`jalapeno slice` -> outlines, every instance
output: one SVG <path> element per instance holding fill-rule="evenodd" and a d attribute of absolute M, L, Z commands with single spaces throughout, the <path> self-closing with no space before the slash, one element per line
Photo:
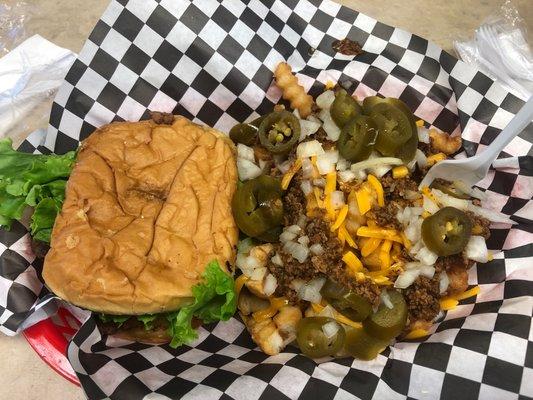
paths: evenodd
<path fill-rule="evenodd" d="M 359 115 L 342 128 L 337 145 L 337 147 L 341 155 L 346 159 L 352 162 L 362 161 L 368 158 L 374 148 L 377 132 L 377 127 L 374 121 L 368 116 Z"/>
<path fill-rule="evenodd" d="M 345 341 L 345 330 L 339 323 L 339 328 L 336 334 L 332 338 L 328 338 L 324 333 L 322 328 L 326 323 L 333 322 L 337 323 L 334 319 L 326 317 L 307 317 L 300 320 L 297 327 L 297 342 L 303 353 L 312 358 L 318 358 L 323 357 L 337 353 L 343 346 Z"/>
<path fill-rule="evenodd" d="M 469 217 L 462 211 L 453 207 L 445 207 L 423 221 L 421 231 L 423 240 L 428 249 L 440 256 L 447 256 L 461 253 L 466 246 L 470 237 L 472 229 L 472 223 Z"/>
<path fill-rule="evenodd" d="M 390 340 L 385 340 L 374 337 L 370 335 L 362 328 L 351 328 L 347 330 L 344 349 L 353 357 L 363 360 L 372 360 L 376 358 L 378 354 L 382 352 L 389 344 Z"/>
<path fill-rule="evenodd" d="M 327 280 L 321 290 L 321 294 L 335 310 L 352 320 L 358 322 L 362 321 L 368 317 L 372 311 L 372 307 L 369 301 L 357 294 L 348 290 L 347 288 L 332 280 Z"/>
<path fill-rule="evenodd" d="M 370 116 L 376 105 L 384 103 L 394 107 L 403 112 L 409 122 L 411 134 L 406 142 L 402 145 L 396 148 L 393 156 L 402 159 L 402 161 L 407 162 L 412 161 L 418 146 L 418 133 L 415 119 L 413 114 L 404 102 L 395 98 L 381 98 L 377 96 L 369 96 L 364 99 L 363 104 L 363 112 Z"/>
<path fill-rule="evenodd" d="M 399 148 L 410 139 L 412 133 L 409 121 L 407 117 L 401 110 L 387 103 L 383 102 L 375 105 L 372 109 L 371 116 L 378 126 L 379 132 L 376 141 L 375 148 L 382 154 L 386 156 L 394 156 Z"/>
<path fill-rule="evenodd" d="M 291 113 L 285 110 L 280 111 L 274 111 L 266 116 L 259 126 L 259 138 L 262 145 L 264 147 L 270 152 L 274 154 L 286 154 L 297 144 L 300 136 L 301 128 L 298 119 Z"/>
<path fill-rule="evenodd" d="M 341 129 L 343 127 L 358 115 L 362 114 L 362 108 L 355 99 L 351 96 L 344 89 L 340 89 L 336 94 L 334 102 L 332 104 L 330 111 L 331 116 L 334 121 Z"/>
<path fill-rule="evenodd" d="M 407 305 L 403 297 L 399 292 L 391 290 L 389 293 L 389 297 L 393 307 L 389 308 L 383 303 L 379 305 L 378 310 L 363 322 L 363 326 L 368 334 L 379 339 L 385 340 L 389 340 L 399 335 L 405 327 L 407 319 Z"/>
<path fill-rule="evenodd" d="M 252 146 L 255 142 L 257 137 L 258 128 L 251 124 L 245 123 L 241 123 L 232 127 L 229 133 L 230 137 L 234 143 L 241 143 L 248 146 Z"/>
<path fill-rule="evenodd" d="M 283 214 L 283 204 L 281 198 L 282 192 L 280 183 L 277 179 L 267 176 L 260 176 L 260 177 L 250 180 L 241 185 L 236 191 L 232 200 L 232 212 L 237 225 L 242 232 L 251 237 L 256 237 L 260 239 L 262 236 L 269 239 L 261 239 L 266 241 L 273 241 L 277 239 L 276 232 L 279 234 L 280 230 L 272 230 L 281 225 Z"/>

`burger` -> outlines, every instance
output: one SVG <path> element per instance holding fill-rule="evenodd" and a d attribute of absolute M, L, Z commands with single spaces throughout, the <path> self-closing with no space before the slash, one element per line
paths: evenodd
<path fill-rule="evenodd" d="M 228 319 L 234 314 L 236 306 L 234 283 L 230 270 L 234 262 L 238 233 L 231 211 L 231 200 L 236 189 L 237 177 L 234 146 L 229 138 L 214 129 L 195 124 L 184 117 L 155 113 L 151 120 L 138 122 L 118 122 L 101 127 L 82 142 L 66 187 L 64 201 L 51 231 L 50 249 L 44 259 L 43 277 L 49 289 L 61 298 L 77 306 L 98 313 L 97 321 L 102 331 L 128 339 L 152 343 L 170 342 L 175 347 L 193 340 L 197 335 L 194 328 L 201 323 Z"/>

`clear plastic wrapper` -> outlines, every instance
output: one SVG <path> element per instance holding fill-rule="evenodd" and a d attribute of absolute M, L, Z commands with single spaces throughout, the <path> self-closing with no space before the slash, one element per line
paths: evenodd
<path fill-rule="evenodd" d="M 454 47 L 462 60 L 478 68 L 499 82 L 515 94 L 523 99 L 529 98 L 533 93 L 533 54 L 530 46 L 527 41 L 527 37 L 525 21 L 520 17 L 518 10 L 511 0 L 507 0 L 496 13 L 488 17 L 486 21 L 474 32 L 474 37 L 465 41 L 454 41 Z"/>

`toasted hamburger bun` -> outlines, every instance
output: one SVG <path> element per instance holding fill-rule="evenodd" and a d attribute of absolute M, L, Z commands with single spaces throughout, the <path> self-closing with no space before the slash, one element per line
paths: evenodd
<path fill-rule="evenodd" d="M 99 129 L 83 142 L 67 186 L 63 207 L 55 222 L 52 234 L 51 248 L 45 258 L 43 276 L 48 287 L 60 297 L 80 307 L 107 314 L 135 315 L 173 311 L 192 298 L 191 287 L 198 283 L 207 264 L 216 258 L 223 269 L 234 261 L 238 232 L 231 211 L 231 199 L 236 188 L 237 176 L 233 143 L 217 130 L 195 124 L 177 115 L 169 125 L 159 125 L 152 121 L 112 123 Z"/>

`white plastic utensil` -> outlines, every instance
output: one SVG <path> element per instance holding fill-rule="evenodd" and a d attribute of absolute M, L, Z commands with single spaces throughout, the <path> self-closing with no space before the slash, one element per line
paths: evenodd
<path fill-rule="evenodd" d="M 451 182 L 456 181 L 461 181 L 471 187 L 485 177 L 490 166 L 507 144 L 525 128 L 533 119 L 533 96 L 527 102 L 490 145 L 485 148 L 480 154 L 468 158 L 457 160 L 445 160 L 437 163 L 430 169 L 420 184 L 419 189 L 430 185 L 436 178 L 441 178 Z"/>

